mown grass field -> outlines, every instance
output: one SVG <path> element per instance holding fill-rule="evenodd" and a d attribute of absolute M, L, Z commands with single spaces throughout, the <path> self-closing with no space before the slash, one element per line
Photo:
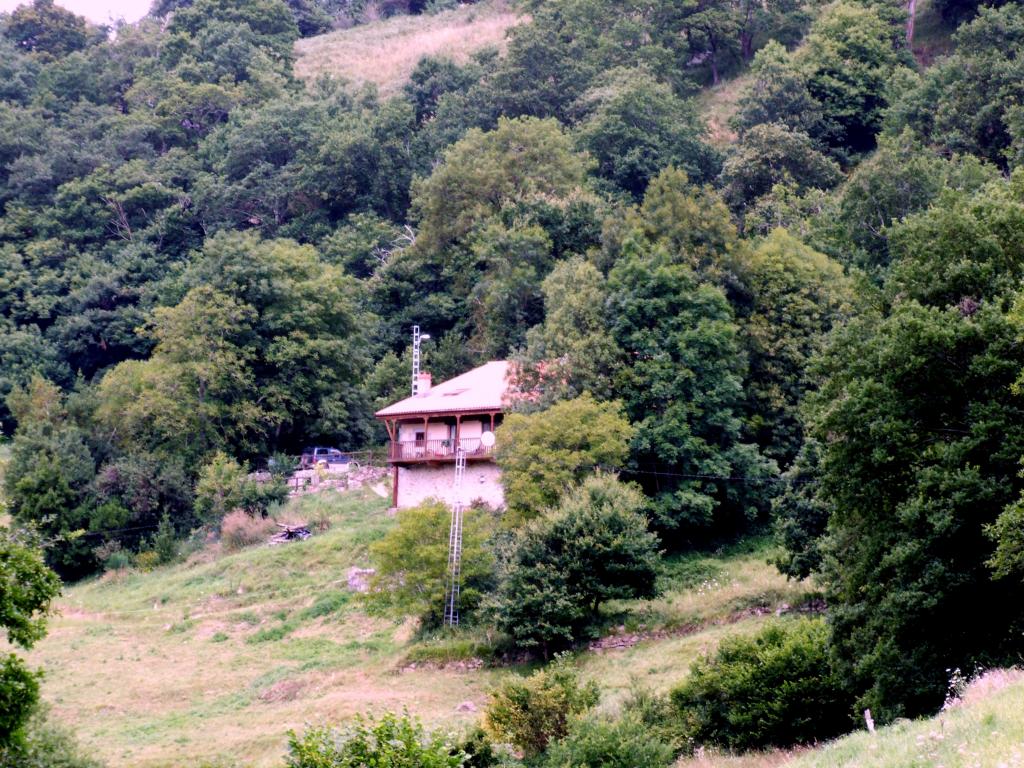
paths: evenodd
<path fill-rule="evenodd" d="M 506 31 L 519 20 L 519 15 L 503 0 L 487 0 L 433 15 L 399 16 L 377 22 L 298 41 L 296 45 L 295 73 L 301 79 L 310 81 L 323 74 L 343 78 L 357 87 L 368 83 L 377 86 L 382 96 L 392 95 L 405 84 L 417 63 L 423 56 L 442 56 L 463 64 L 473 52 L 489 46 L 504 47 Z"/>
<path fill-rule="evenodd" d="M 280 765 L 288 732 L 310 723 L 343 721 L 358 712 L 408 709 L 432 726 L 460 729 L 477 720 L 489 689 L 505 676 L 525 673 L 527 669 L 496 665 L 472 670 L 437 662 L 488 651 L 488 636 L 468 630 L 450 638 L 419 639 L 412 623 L 367 615 L 358 596 L 347 588 L 348 568 L 367 565 L 367 547 L 394 522 L 386 513 L 386 502 L 369 491 L 308 497 L 288 512 L 293 516 L 329 514 L 332 529 L 307 541 L 278 547 L 257 546 L 232 555 L 201 552 L 188 562 L 145 573 L 112 574 L 66 589 L 48 636 L 31 655 L 47 671 L 43 693 L 58 718 L 73 726 L 85 746 L 114 767 L 196 766 L 208 761 L 257 767 Z M 575 659 L 584 677 L 598 681 L 603 691 L 601 707 L 613 712 L 635 683 L 665 691 L 684 677 L 693 658 L 712 649 L 725 634 L 754 632 L 777 605 L 802 601 L 804 588 L 788 583 L 767 564 L 764 544 L 756 543 L 732 550 L 671 560 L 663 576 L 664 596 L 654 601 L 610 605 L 609 632 L 631 636 L 630 647 L 578 652 Z M 477 711 L 458 712 L 459 704 L 470 701 Z"/>

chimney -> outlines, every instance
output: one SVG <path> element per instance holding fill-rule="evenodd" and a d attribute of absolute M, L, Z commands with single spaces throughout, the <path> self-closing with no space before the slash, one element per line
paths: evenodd
<path fill-rule="evenodd" d="M 417 387 L 417 395 L 425 395 L 429 393 L 431 389 L 432 377 L 430 373 L 426 372 L 422 372 L 418 374 Z"/>

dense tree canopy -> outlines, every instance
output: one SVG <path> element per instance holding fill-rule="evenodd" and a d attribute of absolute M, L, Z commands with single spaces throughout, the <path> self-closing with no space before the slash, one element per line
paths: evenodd
<path fill-rule="evenodd" d="M 742 430 L 742 384 L 746 371 L 735 316 L 721 288 L 701 281 L 687 261 L 704 250 L 704 242 L 692 249 L 684 242 L 678 253 L 671 250 L 671 239 L 653 243 L 638 238 L 628 243 L 626 253 L 610 272 L 612 333 L 629 363 L 618 378 L 617 393 L 636 428 L 631 454 L 637 477 L 654 496 L 654 522 L 671 533 L 668 544 L 678 547 L 690 537 L 739 526 L 757 519 L 767 496 L 751 483 L 728 482 L 734 475 L 752 479 L 771 479 L 776 468 L 763 458 L 756 446 L 745 442 Z M 679 233 L 692 241 L 697 232 Z"/>
<path fill-rule="evenodd" d="M 915 79 L 915 85 L 904 92 L 887 119 L 894 131 L 908 126 L 927 143 L 943 151 L 974 154 L 1002 167 L 1019 165 L 1024 156 L 1024 127 L 1019 106 L 1024 86 L 1024 65 L 1020 53 L 1024 37 L 1024 9 L 1018 3 L 1008 3 L 1000 9 L 983 8 L 976 19 L 956 32 L 956 53 Z"/>
<path fill-rule="evenodd" d="M 848 672 L 866 692 L 862 701 L 881 717 L 915 715 L 940 705 L 946 689 L 946 669 L 966 668 L 1009 651 L 1021 617 L 1008 582 L 992 582 L 987 564 L 993 547 L 984 530 L 1019 492 L 1018 464 L 1024 449 L 1018 425 L 1022 407 L 1010 388 L 1021 367 L 1016 332 L 994 304 L 968 315 L 956 308 L 928 308 L 909 300 L 878 325 L 876 332 L 864 333 L 862 323 L 853 324 L 824 360 L 831 377 L 816 399 L 812 434 L 824 443 L 821 465 L 823 493 L 834 503 L 823 569 L 829 590 L 836 651 Z"/>

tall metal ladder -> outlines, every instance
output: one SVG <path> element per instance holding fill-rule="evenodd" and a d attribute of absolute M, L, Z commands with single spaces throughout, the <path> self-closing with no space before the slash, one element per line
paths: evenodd
<path fill-rule="evenodd" d="M 462 489 L 466 465 L 466 451 L 459 446 L 456 451 L 454 494 L 451 516 L 449 543 L 449 550 L 445 605 L 444 624 L 451 627 L 459 625 L 459 602 L 462 544 L 462 526 L 463 512 Z"/>

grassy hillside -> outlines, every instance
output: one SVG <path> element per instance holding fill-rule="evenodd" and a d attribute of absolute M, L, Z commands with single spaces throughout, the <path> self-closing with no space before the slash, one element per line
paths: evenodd
<path fill-rule="evenodd" d="M 150 572 L 113 574 L 67 589 L 49 635 L 31 656 L 48 671 L 43 690 L 57 717 L 74 726 L 82 742 L 111 766 L 280 765 L 288 730 L 310 723 L 341 721 L 358 712 L 408 709 L 430 725 L 459 728 L 476 721 L 490 687 L 505 677 L 527 671 L 497 663 L 464 663 L 473 655 L 489 658 L 490 637 L 466 630 L 454 635 L 419 638 L 412 624 L 369 616 L 347 584 L 348 568 L 367 565 L 367 546 L 393 524 L 383 500 L 367 491 L 304 498 L 288 511 L 295 517 L 329 517 L 332 529 L 305 542 L 273 548 L 260 546 L 227 556 L 208 549 L 182 564 Z M 603 710 L 614 713 L 635 684 L 665 692 L 684 678 L 691 662 L 729 634 L 753 634 L 779 607 L 797 605 L 808 597 L 801 587 L 787 583 L 767 563 L 766 542 L 753 541 L 725 551 L 670 559 L 662 573 L 660 599 L 611 604 L 607 634 L 574 657 L 583 677 L 601 685 Z M 1024 672 L 993 672 L 970 687 L 959 704 L 936 718 L 855 734 L 818 749 L 736 756 L 707 753 L 680 761 L 678 768 L 854 768 L 1024 766 Z"/>
<path fill-rule="evenodd" d="M 519 16 L 502 0 L 488 0 L 479 4 L 467 6 L 433 15 L 398 16 L 382 21 L 301 40 L 296 45 L 295 73 L 308 81 L 324 73 L 344 78 L 357 85 L 373 82 L 385 97 L 400 89 L 422 57 L 430 55 L 447 57 L 463 63 L 470 54 L 487 46 L 503 46 L 506 30 L 516 22 Z"/>
<path fill-rule="evenodd" d="M 792 763 L 792 768 L 882 768 L 940 766 L 947 768 L 1007 768 L 1024 765 L 1024 670 L 995 670 L 983 676 L 969 687 L 958 702 L 934 718 L 914 722 L 904 721 L 871 734 L 866 731 L 840 739 L 819 750 L 808 752 Z"/>
<path fill-rule="evenodd" d="M 916 721 L 901 721 L 891 726 L 880 728 L 873 735 L 865 729 L 819 747 L 736 756 L 710 752 L 679 761 L 675 768 L 849 768 L 1019 768 L 1024 765 L 1024 670 L 997 670 L 987 672 L 968 686 L 959 699 L 937 716 Z"/>
<path fill-rule="evenodd" d="M 346 584 L 349 567 L 367 564 L 367 545 L 392 525 L 383 500 L 368 492 L 307 498 L 291 512 L 298 516 L 328 513 L 332 529 L 305 542 L 273 548 L 260 546 L 226 557 L 207 552 L 185 563 L 148 573 L 112 575 L 67 589 L 49 635 L 32 655 L 49 672 L 43 690 L 57 717 L 73 725 L 84 744 L 114 766 L 181 766 L 219 758 L 253 766 L 279 765 L 288 729 L 310 722 L 339 721 L 357 712 L 408 709 L 432 725 L 458 725 L 473 722 L 480 713 L 456 711 L 467 700 L 478 710 L 485 703 L 487 689 L 504 676 L 524 671 L 508 667 L 437 663 L 487 653 L 488 637 L 467 632 L 455 637 L 417 640 L 412 624 L 368 616 Z M 581 652 L 576 659 L 584 676 L 602 685 L 604 709 L 615 709 L 635 681 L 663 691 L 682 679 L 694 657 L 714 647 L 727 632 L 754 632 L 778 604 L 795 604 L 805 597 L 801 587 L 788 584 L 767 564 L 764 546 L 756 543 L 714 556 L 691 556 L 670 561 L 663 577 L 664 596 L 655 601 L 614 604 L 606 647 Z"/>

